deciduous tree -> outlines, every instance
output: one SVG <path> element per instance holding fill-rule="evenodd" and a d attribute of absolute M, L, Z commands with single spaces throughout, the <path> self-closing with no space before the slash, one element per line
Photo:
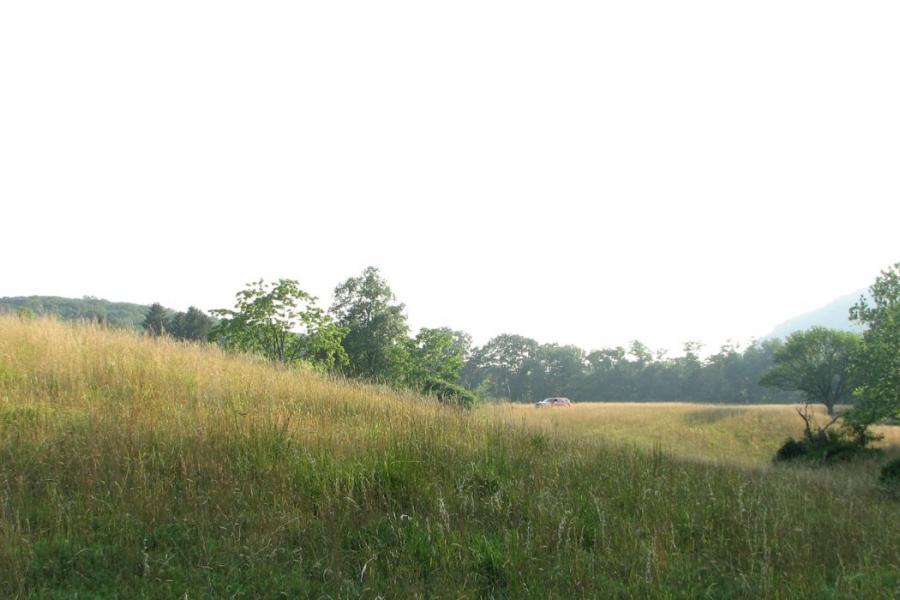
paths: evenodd
<path fill-rule="evenodd" d="M 289 363 L 302 359 L 313 361 L 323 360 L 330 368 L 342 362 L 342 355 L 334 346 L 344 332 L 334 326 L 329 317 L 315 304 L 316 298 L 301 289 L 297 281 L 290 279 L 280 279 L 272 284 L 260 279 L 236 294 L 235 309 L 216 309 L 211 312 L 222 319 L 210 332 L 210 338 L 224 346 L 245 351 L 258 352 L 276 362 Z"/>
<path fill-rule="evenodd" d="M 852 418 L 863 423 L 872 423 L 889 418 L 900 419 L 900 262 L 881 273 L 869 290 L 871 302 L 863 296 L 851 310 L 851 319 L 868 327 L 863 335 L 863 344 L 853 361 L 853 369 L 860 385 L 857 391 L 860 401 L 852 412 Z"/>
<path fill-rule="evenodd" d="M 833 415 L 835 404 L 851 401 L 854 387 L 850 370 L 850 361 L 862 338 L 858 334 L 814 326 L 808 330 L 793 333 L 774 355 L 774 365 L 761 379 L 760 384 L 787 390 L 796 390 L 805 394 L 809 403 L 820 403 L 825 405 L 829 415 Z"/>
<path fill-rule="evenodd" d="M 336 287 L 331 311 L 339 326 L 346 329 L 347 333 L 343 340 L 343 346 L 349 358 L 349 370 L 352 375 L 378 380 L 402 380 L 406 372 L 408 356 L 405 342 L 408 330 L 403 304 L 397 302 L 394 293 L 375 267 L 367 267 L 359 277 L 352 277 Z"/>

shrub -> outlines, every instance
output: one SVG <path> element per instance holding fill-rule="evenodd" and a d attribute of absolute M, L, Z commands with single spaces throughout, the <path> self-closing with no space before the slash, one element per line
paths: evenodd
<path fill-rule="evenodd" d="M 774 458 L 774 462 L 782 462 L 796 459 L 806 455 L 808 451 L 805 445 L 801 442 L 797 441 L 790 437 L 778 450 Z"/>
<path fill-rule="evenodd" d="M 443 403 L 458 405 L 467 408 L 471 408 L 475 403 L 477 399 L 476 395 L 472 392 L 458 385 L 450 383 L 440 379 L 427 379 L 423 386 L 423 391 L 438 398 Z"/>
<path fill-rule="evenodd" d="M 849 438 L 845 435 L 836 431 L 819 431 L 800 440 L 788 439 L 785 443 L 777 452 L 773 460 L 779 462 L 791 461 L 800 459 L 820 464 L 829 464 L 873 457 L 882 453 L 879 449 L 870 448 L 856 438 Z"/>
<path fill-rule="evenodd" d="M 900 499 L 900 457 L 889 462 L 882 467 L 879 481 L 884 491 L 894 497 Z"/>

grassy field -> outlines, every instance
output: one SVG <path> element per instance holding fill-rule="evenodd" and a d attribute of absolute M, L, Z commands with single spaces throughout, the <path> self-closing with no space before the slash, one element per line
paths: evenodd
<path fill-rule="evenodd" d="M 480 412 L 484 417 L 585 441 L 655 450 L 685 459 L 750 466 L 768 465 L 780 445 L 789 437 L 800 438 L 804 426 L 794 406 L 782 405 L 707 405 L 684 403 L 578 403 L 566 408 L 536 409 L 529 405 L 502 404 L 483 407 Z M 872 429 L 884 438 L 876 445 L 884 448 L 888 456 L 900 453 L 900 427 L 881 426 Z M 818 422 L 824 425 L 829 420 L 822 406 L 816 409 Z"/>
<path fill-rule="evenodd" d="M 900 504 L 882 498 L 872 483 L 875 464 L 847 472 L 762 467 L 768 452 L 785 437 L 740 431 L 728 425 L 730 419 L 754 419 L 756 414 L 678 405 L 670 415 L 650 407 L 581 407 L 539 415 L 525 407 L 493 407 L 470 412 L 448 409 L 413 395 L 273 367 L 252 358 L 228 356 L 216 350 L 83 326 L 0 317 L 0 597 L 93 598 L 270 598 L 275 597 L 494 598 L 864 598 L 900 597 Z"/>

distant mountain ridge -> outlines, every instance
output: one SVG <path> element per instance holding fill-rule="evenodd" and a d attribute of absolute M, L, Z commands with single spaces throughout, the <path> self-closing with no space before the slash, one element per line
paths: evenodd
<path fill-rule="evenodd" d="M 780 338 L 785 338 L 794 332 L 807 329 L 814 326 L 821 326 L 836 329 L 861 333 L 865 328 L 849 321 L 849 310 L 859 299 L 861 295 L 868 296 L 867 290 L 862 289 L 840 297 L 826 305 L 814 310 L 798 315 L 779 324 L 767 335 L 765 339 Z"/>
<path fill-rule="evenodd" d="M 55 315 L 64 320 L 81 320 L 102 321 L 109 325 L 117 327 L 139 329 L 150 307 L 146 305 L 124 302 L 115 302 L 86 295 L 80 299 L 51 296 L 20 296 L 18 297 L 0 297 L 0 313 L 24 310 L 39 315 Z"/>

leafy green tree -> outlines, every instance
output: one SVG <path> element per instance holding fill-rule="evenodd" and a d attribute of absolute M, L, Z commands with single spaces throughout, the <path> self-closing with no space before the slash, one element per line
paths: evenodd
<path fill-rule="evenodd" d="M 331 311 L 338 325 L 347 331 L 342 343 L 349 359 L 348 371 L 353 375 L 375 380 L 390 381 L 400 381 L 405 378 L 408 365 L 408 353 L 406 343 L 408 328 L 403 304 L 397 302 L 393 292 L 375 267 L 367 267 L 359 277 L 352 277 L 336 287 Z"/>
<path fill-rule="evenodd" d="M 854 387 L 850 369 L 850 360 L 859 347 L 861 338 L 858 334 L 814 326 L 808 330 L 793 333 L 774 354 L 774 365 L 761 379 L 760 384 L 787 390 L 796 390 L 805 394 L 809 403 L 820 403 L 825 405 L 829 415 L 834 415 L 834 405 L 851 401 Z"/>
<path fill-rule="evenodd" d="M 630 344 L 628 354 L 633 357 L 636 363 L 643 367 L 653 362 L 653 355 L 650 349 L 643 343 L 637 340 L 633 340 Z"/>
<path fill-rule="evenodd" d="M 160 303 L 153 303 L 149 308 L 142 324 L 143 331 L 152 336 L 159 336 L 167 332 L 168 326 L 169 313 Z"/>
<path fill-rule="evenodd" d="M 184 340 L 205 341 L 208 339 L 210 332 L 215 323 L 213 319 L 197 307 L 192 306 L 185 312 L 178 312 L 171 316 L 168 321 L 167 331 L 175 338 Z"/>
<path fill-rule="evenodd" d="M 339 360 L 335 351 L 323 351 L 322 345 L 328 346 L 343 333 L 333 326 L 329 317 L 315 305 L 316 298 L 301 289 L 297 281 L 290 279 L 280 279 L 272 284 L 261 280 L 247 284 L 245 289 L 237 292 L 235 309 L 217 309 L 210 312 L 222 319 L 211 331 L 210 338 L 226 347 L 252 352 L 257 352 L 276 362 L 289 363 L 305 358 L 309 360 L 324 356 L 332 366 Z"/>
<path fill-rule="evenodd" d="M 294 350 L 296 356 L 323 370 L 330 371 L 343 371 L 349 364 L 349 358 L 342 344 L 343 339 L 347 332 L 346 328 L 338 327 L 327 314 L 319 314 L 316 326 L 304 334 L 299 334 L 295 337 Z"/>
<path fill-rule="evenodd" d="M 450 330 L 423 328 L 409 343 L 409 363 L 408 378 L 411 385 L 421 388 L 428 382 L 432 380 L 439 380 L 453 385 L 459 380 L 461 370 L 464 364 L 463 351 Z"/>
<path fill-rule="evenodd" d="M 472 337 L 467 332 L 452 329 L 448 327 L 443 327 L 436 329 L 450 336 L 452 342 L 452 346 L 455 352 L 465 361 L 471 356 L 472 350 Z"/>
<path fill-rule="evenodd" d="M 539 366 L 538 357 L 539 345 L 535 340 L 519 335 L 503 334 L 495 337 L 473 354 L 473 359 L 483 372 L 483 381 L 487 382 L 488 390 L 494 398 L 508 398 L 514 401 L 525 401 L 531 399 L 533 395 L 532 375 Z"/>
<path fill-rule="evenodd" d="M 870 289 L 871 302 L 863 296 L 851 309 L 850 319 L 868 326 L 863 335 L 863 344 L 853 361 L 853 369 L 860 385 L 857 391 L 860 401 L 847 418 L 864 425 L 887 419 L 900 419 L 900 262 L 881 272 Z"/>
<path fill-rule="evenodd" d="M 583 376 L 587 362 L 584 351 L 573 345 L 544 344 L 539 347 L 537 355 L 538 361 L 538 367 L 533 374 L 532 392 L 535 400 L 546 397 L 557 396 L 570 396 L 574 395 Z"/>

